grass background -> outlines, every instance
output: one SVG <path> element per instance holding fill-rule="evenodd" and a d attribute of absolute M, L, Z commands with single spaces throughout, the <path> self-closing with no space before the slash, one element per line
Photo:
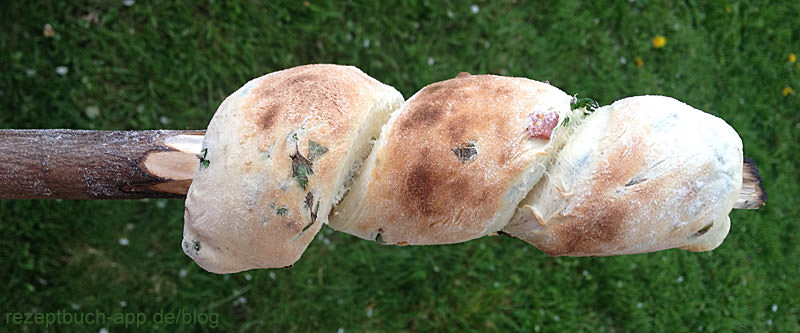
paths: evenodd
<path fill-rule="evenodd" d="M 768 205 L 757 211 L 733 211 L 731 232 L 723 246 L 707 254 L 676 250 L 631 256 L 599 258 L 551 258 L 520 241 L 499 236 L 456 245 L 400 248 L 369 243 L 325 228 L 294 268 L 214 276 L 198 268 L 180 249 L 183 203 L 177 200 L 105 201 L 0 201 L 0 298 L 4 314 L 0 331 L 128 331 L 132 328 L 114 324 L 50 327 L 12 324 L 6 317 L 10 312 L 144 312 L 150 317 L 161 311 L 218 313 L 218 328 L 227 331 L 510 331 L 800 331 L 799 170 L 800 66 L 788 60 L 790 52 L 800 53 L 800 3 L 753 1 L 594 1 L 590 2 L 354 1 L 83 1 L 1 2 L 0 15 L 0 128 L 149 129 L 203 129 L 223 98 L 250 79 L 272 71 L 307 63 L 349 63 L 401 91 L 406 99 L 426 84 L 450 78 L 461 71 L 521 76 L 547 81 L 569 93 L 596 98 L 602 105 L 630 95 L 666 94 L 727 120 L 743 138 L 745 155 L 756 160 L 770 197 Z M 162 331 L 211 331 L 210 325 L 146 323 L 144 329 Z M 651 40 L 658 35 L 666 36 L 666 46 L 655 50 Z M 45 23 L 53 26 L 54 37 L 43 36 Z M 782 90 L 788 86 L 796 90 L 784 97 Z"/>

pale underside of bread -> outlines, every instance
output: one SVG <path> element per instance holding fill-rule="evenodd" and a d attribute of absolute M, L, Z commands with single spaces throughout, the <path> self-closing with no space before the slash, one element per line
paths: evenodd
<path fill-rule="evenodd" d="M 671 98 L 660 96 L 638 96 L 624 99 L 599 109 L 583 121 L 561 151 L 543 179 L 523 201 L 511 221 L 503 231 L 532 244 L 550 255 L 601 256 L 649 252 L 678 247 L 694 251 L 706 251 L 717 247 L 726 236 L 730 227 L 729 214 L 741 189 L 742 157 L 742 143 L 736 132 L 722 120 Z"/>
<path fill-rule="evenodd" d="M 285 267 L 293 264 L 301 255 L 327 218 L 333 204 L 344 191 L 343 186 L 354 165 L 369 152 L 371 138 L 378 135 L 381 125 L 402 102 L 402 95 L 394 89 L 373 79 L 354 67 L 331 65 L 307 65 L 272 73 L 249 82 L 226 99 L 215 114 L 208 128 L 203 145 L 208 166 L 199 165 L 187 195 L 183 246 L 184 250 L 199 265 L 210 272 L 225 273 L 257 268 Z"/>
<path fill-rule="evenodd" d="M 518 203 L 540 178 L 557 134 L 550 139 L 532 137 L 527 129 L 532 112 L 555 113 L 561 119 L 570 114 L 570 96 L 550 85 L 532 80 L 487 75 L 461 76 L 427 86 L 412 97 L 396 112 L 382 129 L 380 137 L 346 196 L 335 208 L 330 224 L 332 228 L 380 243 L 402 245 L 446 244 L 466 241 L 498 231 L 507 223 Z"/>

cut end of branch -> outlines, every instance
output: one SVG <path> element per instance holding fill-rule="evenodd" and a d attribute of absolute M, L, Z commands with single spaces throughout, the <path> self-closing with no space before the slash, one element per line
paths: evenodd
<path fill-rule="evenodd" d="M 733 209 L 758 209 L 766 204 L 767 194 L 761 183 L 762 183 L 762 179 L 759 174 L 754 161 L 748 158 L 744 158 L 743 166 L 742 179 L 743 179 L 742 188 L 737 201 L 734 205 Z"/>

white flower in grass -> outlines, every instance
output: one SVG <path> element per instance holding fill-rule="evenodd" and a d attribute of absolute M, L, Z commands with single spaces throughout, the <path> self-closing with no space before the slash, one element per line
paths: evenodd
<path fill-rule="evenodd" d="M 640 309 L 643 308 L 643 303 L 639 302 L 636 304 L 636 307 Z"/>
<path fill-rule="evenodd" d="M 436 60 L 432 57 L 428 57 L 427 62 L 428 65 L 430 66 L 434 65 L 435 61 Z"/>
<path fill-rule="evenodd" d="M 60 75 L 66 75 L 68 72 L 68 68 L 65 66 L 58 66 L 56 69 L 56 73 Z"/>
<path fill-rule="evenodd" d="M 370 41 L 368 38 L 363 40 L 363 46 L 364 48 L 368 48 L 370 45 Z"/>
<path fill-rule="evenodd" d="M 456 16 L 455 15 L 453 11 L 448 9 L 446 13 L 447 17 L 451 19 L 452 19 Z"/>
<path fill-rule="evenodd" d="M 119 302 L 121 303 L 119 303 L 122 308 L 123 306 L 123 308 L 127 306 L 127 302 L 123 300 L 121 301 Z"/>
<path fill-rule="evenodd" d="M 474 4 L 470 6 L 470 10 L 472 13 L 473 14 L 478 14 L 480 9 L 478 5 Z"/>
<path fill-rule="evenodd" d="M 245 273 L 244 276 L 245 280 L 250 281 L 252 280 L 252 275 L 248 274 L 250 273 Z"/>
<path fill-rule="evenodd" d="M 85 108 L 85 113 L 89 119 L 93 119 L 99 116 L 100 112 L 99 108 L 96 106 L 89 106 Z"/>
<path fill-rule="evenodd" d="M 620 57 L 619 60 L 620 64 L 624 65 L 625 64 L 627 63 L 627 59 L 624 57 Z"/>
<path fill-rule="evenodd" d="M 181 269 L 178 274 L 180 278 L 186 277 L 188 273 L 186 269 Z"/>
<path fill-rule="evenodd" d="M 772 312 L 777 312 L 778 308 L 779 307 L 775 304 L 773 304 L 771 308 Z"/>
<path fill-rule="evenodd" d="M 104 328 L 99 328 L 101 329 L 97 332 L 102 333 L 107 333 L 109 332 L 106 328 L 102 327 Z"/>
<path fill-rule="evenodd" d="M 683 276 L 679 276 L 677 280 L 678 283 L 682 283 L 684 281 L 684 277 Z"/>
<path fill-rule="evenodd" d="M 167 201 L 162 199 L 157 201 L 156 204 L 158 208 L 165 208 L 167 204 Z M 164 123 L 163 121 L 162 119 L 162 123 Z M 162 118 L 164 118 L 163 116 Z"/>
<path fill-rule="evenodd" d="M 36 70 L 31 68 L 29 68 L 25 70 L 26 74 L 28 77 L 32 77 L 36 75 Z"/>
<path fill-rule="evenodd" d="M 275 272 L 270 271 L 268 274 L 268 275 L 271 279 L 276 280 L 276 276 Z"/>
<path fill-rule="evenodd" d="M 346 331 L 342 328 L 338 328 L 337 333 L 343 333 Z"/>
<path fill-rule="evenodd" d="M 118 240 L 120 241 L 118 241 L 121 246 L 125 246 L 129 245 L 129 240 L 127 238 L 123 237 Z"/>
<path fill-rule="evenodd" d="M 135 4 L 135 0 L 124 0 L 123 3 L 125 6 L 130 7 Z"/>
<path fill-rule="evenodd" d="M 554 315 L 553 318 L 554 321 L 560 321 L 560 316 L 556 315 Z"/>
<path fill-rule="evenodd" d="M 161 124 L 166 125 L 170 122 L 169 118 L 168 118 L 165 116 L 161 116 L 159 119 L 159 122 L 160 120 Z"/>

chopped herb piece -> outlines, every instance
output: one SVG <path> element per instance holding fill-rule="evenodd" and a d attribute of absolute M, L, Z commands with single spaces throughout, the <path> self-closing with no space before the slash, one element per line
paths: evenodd
<path fill-rule="evenodd" d="M 562 121 L 562 126 L 566 126 L 568 125 L 570 121 L 570 117 L 568 115 L 566 118 L 565 116 L 563 123 Z"/>
<path fill-rule="evenodd" d="M 195 254 L 198 253 L 201 247 L 200 242 L 195 240 L 196 241 L 191 241 L 185 240 L 182 245 L 185 252 L 193 251 Z"/>
<path fill-rule="evenodd" d="M 317 142 L 310 140 L 309 141 L 309 151 L 308 158 L 311 162 L 312 161 L 316 158 L 328 152 L 328 149 Z"/>
<path fill-rule="evenodd" d="M 201 155 L 197 155 L 200 161 L 200 164 L 204 166 L 206 168 L 208 168 L 210 164 L 210 161 L 206 159 L 207 155 L 207 148 L 205 148 L 200 152 L 202 153 Z"/>
<path fill-rule="evenodd" d="M 298 151 L 296 153 L 290 156 L 292 160 L 292 175 L 296 180 L 299 185 L 305 190 L 307 186 L 308 180 L 308 175 L 313 174 L 312 164 L 311 161 L 306 158 Z"/>
<path fill-rule="evenodd" d="M 312 193 L 310 192 L 309 191 L 305 199 L 305 203 L 308 208 L 309 208 L 311 220 L 312 221 L 309 225 L 305 226 L 302 230 L 302 232 L 304 232 L 313 225 L 316 221 L 318 208 L 319 208 L 317 204 L 317 210 L 314 210 L 313 207 L 314 201 L 314 197 Z"/>
<path fill-rule="evenodd" d="M 629 182 L 625 184 L 625 187 L 632 186 L 648 180 L 647 178 L 634 178 L 630 180 L 629 181 Z"/>
<path fill-rule="evenodd" d="M 305 199 L 305 203 L 308 208 L 309 208 L 311 220 L 312 220 L 312 224 L 316 220 L 319 207 L 319 205 L 317 205 L 316 210 L 313 209 L 314 199 L 314 195 L 310 192 L 309 191 Z"/>
<path fill-rule="evenodd" d="M 460 159 L 462 163 L 465 163 L 479 153 L 474 142 L 467 142 L 469 143 L 464 143 L 455 148 L 451 150 L 456 156 L 456 157 Z"/>
<path fill-rule="evenodd" d="M 382 240 L 382 235 L 383 229 L 381 228 L 380 227 L 376 235 L 375 240 L 377 243 L 382 245 L 386 243 Z"/>
<path fill-rule="evenodd" d="M 590 98 L 577 98 L 577 95 L 572 98 L 570 105 L 572 111 L 580 108 L 584 108 L 585 112 L 583 112 L 587 115 L 593 112 L 600 105 L 596 101 Z"/>
<path fill-rule="evenodd" d="M 705 226 L 690 236 L 693 237 L 698 237 L 703 235 L 709 231 L 712 227 L 713 226 L 713 222 Z"/>
<path fill-rule="evenodd" d="M 301 232 L 304 232 L 312 226 L 313 226 L 315 222 L 311 221 L 313 222 L 309 224 L 303 228 Z"/>
<path fill-rule="evenodd" d="M 287 213 L 288 209 L 286 206 L 281 206 L 276 210 L 276 214 L 279 215 L 285 215 Z"/>

